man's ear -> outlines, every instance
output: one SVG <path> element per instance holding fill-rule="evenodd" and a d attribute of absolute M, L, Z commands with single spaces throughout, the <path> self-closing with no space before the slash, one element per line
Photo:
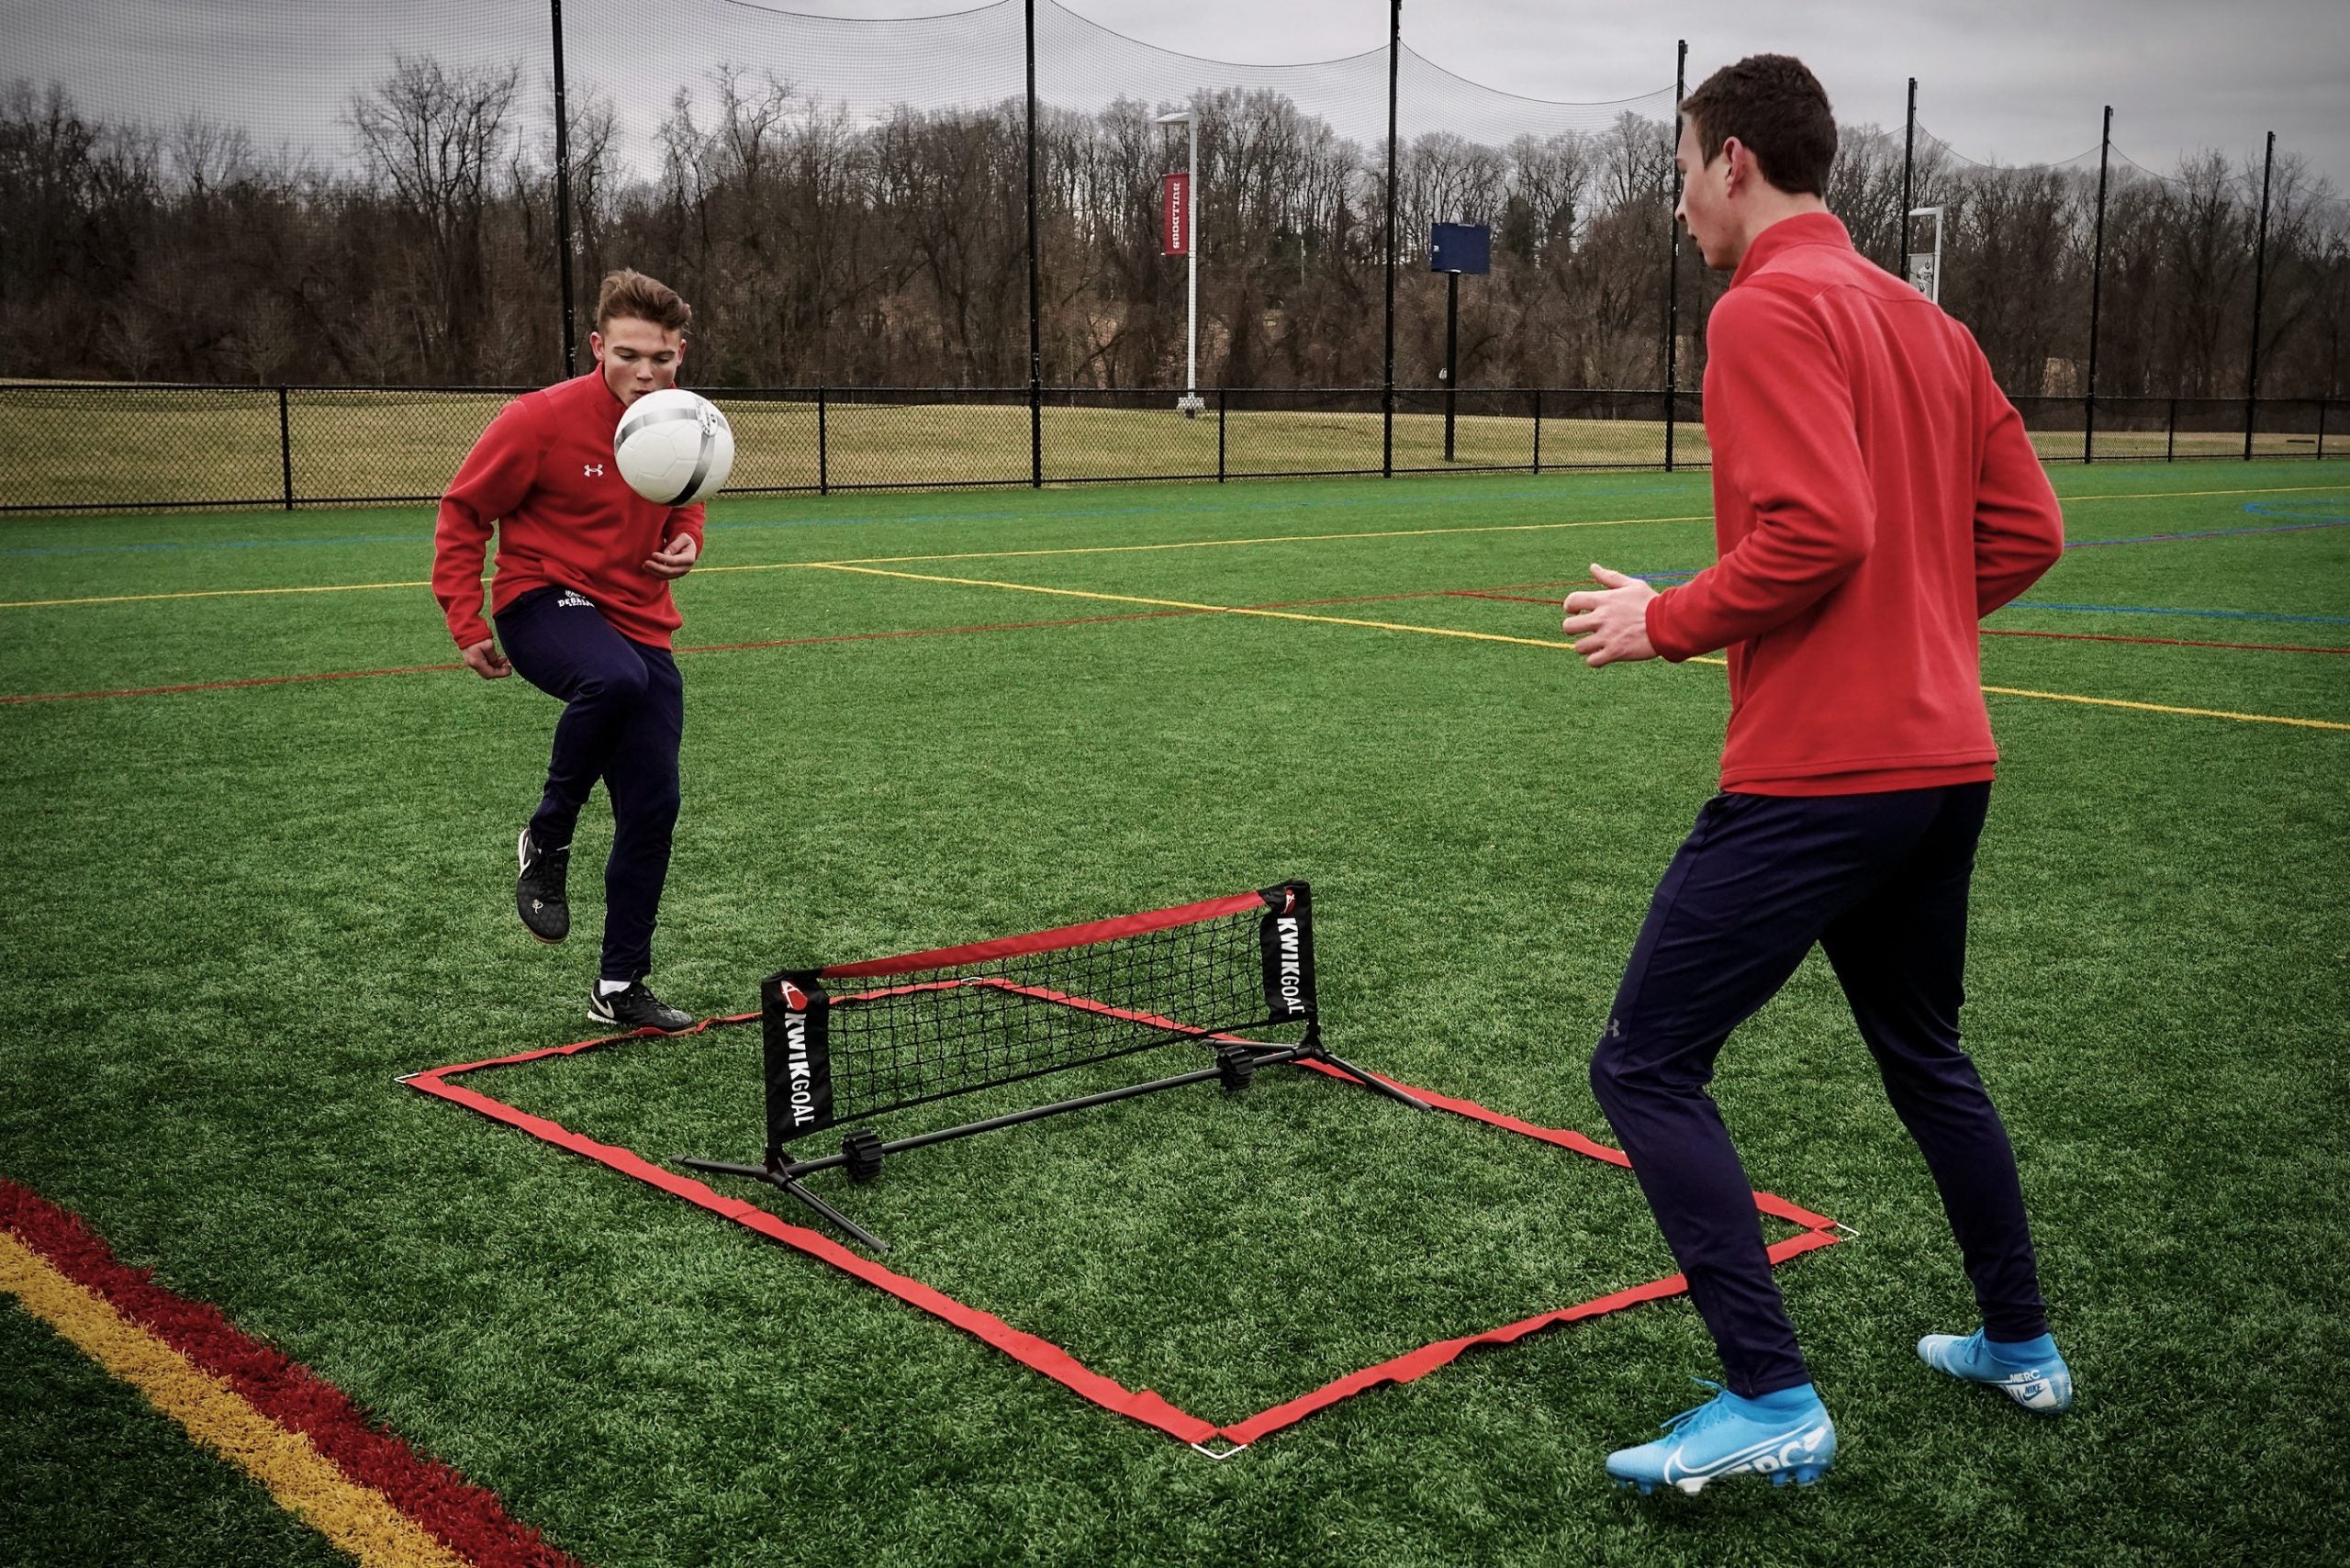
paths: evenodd
<path fill-rule="evenodd" d="M 1734 192 L 1748 183 L 1754 171 L 1752 153 L 1736 137 L 1725 138 L 1722 152 L 1725 162 L 1724 182 L 1726 191 Z"/>

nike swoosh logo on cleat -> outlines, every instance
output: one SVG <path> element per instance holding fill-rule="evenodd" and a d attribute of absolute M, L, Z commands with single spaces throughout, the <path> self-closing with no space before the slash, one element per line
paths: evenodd
<path fill-rule="evenodd" d="M 1734 1451 L 1701 1467 L 1682 1463 L 1677 1454 L 1667 1456 L 1662 1470 L 1667 1482 L 1678 1485 L 1688 1480 L 1701 1481 L 1749 1468 L 1766 1473 L 1810 1456 L 1818 1450 L 1829 1434 L 1827 1426 L 1816 1426 L 1792 1437 L 1774 1437 Z"/>

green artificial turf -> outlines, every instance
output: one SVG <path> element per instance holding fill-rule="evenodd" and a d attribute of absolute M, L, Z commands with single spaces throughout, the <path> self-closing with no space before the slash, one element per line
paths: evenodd
<path fill-rule="evenodd" d="M 2323 1561 L 2350 1528 L 2332 1383 L 2350 1347 L 2343 1284 L 2350 731 L 1994 695 L 2005 760 L 1976 879 L 1967 1029 L 2019 1148 L 2056 1329 L 2081 1382 L 2075 1413 L 2042 1422 L 1917 1363 L 1916 1336 L 1973 1324 L 1937 1199 L 1817 960 L 1731 1042 L 1716 1089 L 1754 1181 L 1860 1232 L 1779 1275 L 1845 1446 L 1823 1486 L 1633 1499 L 1605 1487 L 1599 1460 L 1697 1398 L 1712 1353 L 1686 1303 L 1657 1304 L 1472 1356 L 1410 1386 L 1366 1394 L 1216 1465 L 804 1256 L 393 1081 L 398 1073 L 583 1037 L 608 818 L 591 806 L 576 856 L 579 936 L 545 950 L 514 928 L 509 844 L 534 795 L 554 705 L 526 687 L 447 670 L 10 705 L 0 711 L 0 782 L 17 822 L 1 932 L 24 1005 L 0 1057 L 0 1172 L 84 1215 L 123 1255 L 298 1358 L 593 1562 L 1523 1562 Z M 1705 476 L 1623 474 L 723 501 L 702 570 L 680 586 L 684 646 L 790 643 L 687 655 L 686 801 L 654 976 L 664 995 L 707 1012 L 749 1009 L 759 975 L 1136 910 L 1302 876 L 1315 882 L 1323 1005 L 1333 1048 L 1396 1077 L 1605 1137 L 1583 1068 L 1654 879 L 1712 785 L 1727 698 L 1715 666 L 1584 668 L 1560 649 L 1555 599 L 1591 563 L 1666 572 L 1712 558 Z M 1109 1375 L 1228 1421 L 1370 1361 L 1656 1276 L 1671 1268 L 1628 1173 L 1451 1117 L 1421 1118 L 1337 1084 L 1269 1072 L 1241 1098 L 1188 1090 L 904 1156 L 871 1187 L 818 1183 L 898 1244 L 890 1265 L 1060 1342 Z M 442 665 L 453 656 L 427 589 L 430 513 L 415 510 L 1 522 L 0 696 L 96 691 Z M 2076 549 L 1993 630 L 2350 647 L 2350 479 L 2338 465 L 2266 463 L 2059 470 L 2073 539 L 2217 535 Z M 31 1518 L 66 1541 L 201 1540 L 250 1484 L 154 1447 L 157 1419 L 19 1314 L 9 1463 L 87 1474 L 86 1507 L 50 1488 Z M 755 1152 L 750 1030 L 484 1073 L 475 1086 L 653 1156 Z M 2323 654 L 1991 636 L 1988 686 L 2350 724 L 2350 659 Z M 1265 616 L 1166 613 L 1173 600 L 1489 633 L 1487 642 Z M 303 1561 L 316 1542 L 264 1520 L 212 1558 Z M 1148 1058 L 1045 1081 L 1072 1091 L 1154 1069 Z M 26 608 L 24 600 L 215 594 Z"/>

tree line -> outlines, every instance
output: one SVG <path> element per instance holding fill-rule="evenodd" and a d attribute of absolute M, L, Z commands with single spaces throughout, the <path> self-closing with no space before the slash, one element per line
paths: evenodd
<path fill-rule="evenodd" d="M 518 63 L 463 68 L 406 55 L 342 108 L 346 145 L 334 154 L 258 145 L 246 129 L 206 115 L 164 127 L 94 118 L 61 86 L 15 83 L 0 99 L 0 342 L 17 376 L 265 383 L 529 384 L 561 371 L 554 138 Z M 596 278 L 622 264 L 663 276 L 696 307 L 690 379 L 708 386 L 1015 386 L 1027 381 L 1026 129 L 1022 103 L 851 118 L 812 84 L 724 66 L 667 105 L 653 168 L 627 162 L 612 100 L 575 84 L 567 140 L 582 349 Z M 1461 286 L 1462 386 L 1661 386 L 1671 319 L 1680 384 L 1698 384 L 1707 310 L 1724 286 L 1686 245 L 1671 279 L 1672 126 L 1627 113 L 1605 129 L 1484 143 L 1440 132 L 1404 144 L 1397 163 L 1397 383 L 1433 386 L 1444 358 L 1444 282 L 1425 270 L 1430 221 L 1491 222 L 1494 271 Z M 1385 158 L 1275 92 L 1201 96 L 1202 382 L 1240 387 L 1378 386 L 1382 369 Z M 1182 262 L 1158 254 L 1158 181 L 1184 154 L 1150 104 L 1124 99 L 1096 113 L 1041 107 L 1037 154 L 1043 378 L 1053 386 L 1168 387 L 1182 376 L 1186 301 Z M 2205 152 L 2160 179 L 2121 165 L 2105 204 L 2098 385 L 2101 396 L 2241 397 L 2246 381 L 2261 171 Z M 1972 327 L 2010 393 L 2073 396 L 2086 390 L 2098 168 L 1973 166 L 1930 143 L 1911 169 L 1912 205 L 1945 207 L 1942 304 Z M 2283 156 L 2271 191 L 2259 362 L 2265 397 L 2350 393 L 2350 209 L 2299 157 Z M 1889 264 L 1901 245 L 1902 138 L 1848 127 L 1828 195 L 1863 252 Z"/>

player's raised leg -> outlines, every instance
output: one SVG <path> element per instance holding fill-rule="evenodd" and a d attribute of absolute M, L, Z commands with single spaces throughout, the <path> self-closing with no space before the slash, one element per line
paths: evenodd
<path fill-rule="evenodd" d="M 611 627 L 586 597 L 570 588 L 546 588 L 526 594 L 495 618 L 514 668 L 534 686 L 566 705 L 555 726 L 543 797 L 522 834 L 517 890 L 518 912 L 527 928 L 543 940 L 560 941 L 568 933 L 569 920 L 565 876 L 571 840 L 579 813 L 597 780 L 606 770 L 648 688 L 643 664 L 632 644 Z"/>

